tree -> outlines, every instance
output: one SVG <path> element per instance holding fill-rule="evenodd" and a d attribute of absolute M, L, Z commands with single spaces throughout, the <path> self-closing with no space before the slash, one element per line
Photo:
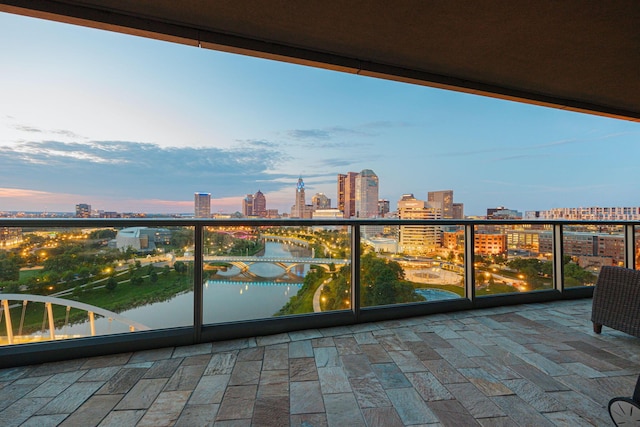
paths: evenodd
<path fill-rule="evenodd" d="M 20 269 L 19 264 L 16 259 L 15 255 L 4 251 L 0 253 L 0 281 L 16 281 L 19 279 L 19 275 Z"/>
<path fill-rule="evenodd" d="M 116 231 L 113 229 L 105 229 L 103 230 L 97 230 L 90 233 L 89 238 L 92 239 L 114 239 L 116 236 Z"/>
<path fill-rule="evenodd" d="M 187 267 L 185 263 L 181 261 L 176 261 L 174 264 L 174 268 L 177 273 L 182 274 L 186 272 L 187 271 Z"/>
<path fill-rule="evenodd" d="M 144 280 L 138 273 L 134 273 L 131 277 L 130 279 L 130 283 L 135 286 L 137 286 L 141 285 L 144 281 Z"/>
<path fill-rule="evenodd" d="M 108 279 L 105 286 L 108 291 L 111 292 L 115 291 L 116 288 L 118 283 L 116 279 L 113 276 Z"/>
<path fill-rule="evenodd" d="M 156 271 L 154 270 L 152 270 L 149 276 L 150 280 L 152 284 L 156 284 L 158 280 L 158 275 Z"/>

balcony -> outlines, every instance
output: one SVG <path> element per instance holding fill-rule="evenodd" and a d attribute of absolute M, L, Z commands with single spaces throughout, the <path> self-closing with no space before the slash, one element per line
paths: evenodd
<path fill-rule="evenodd" d="M 23 247 L 30 262 L 52 269 L 66 254 L 59 248 L 80 245 L 106 257 L 106 240 L 93 232 L 111 228 L 150 227 L 159 238 L 154 253 L 116 261 L 87 277 L 57 275 L 55 284 L 31 281 L 33 288 L 17 290 L 21 295 L 1 294 L 2 307 L 0 361 L 6 397 L 0 419 L 7 423 L 18 422 L 91 423 L 192 425 L 200 420 L 235 421 L 247 424 L 290 424 L 408 425 L 467 420 L 468 424 L 603 425 L 609 421 L 605 406 L 611 397 L 631 395 L 640 366 L 640 344 L 636 338 L 606 328 L 602 335 L 593 334 L 590 320 L 592 287 L 600 265 L 616 264 L 635 268 L 637 222 L 353 220 L 2 219 L 0 226 L 13 231 L 10 245 Z M 371 235 L 414 232 L 418 226 L 452 233 L 424 253 L 394 254 Z M 405 280 L 383 279 L 382 264 L 398 266 Z M 141 296 L 144 302 L 115 309 L 112 302 Z M 162 247 L 169 239 L 165 229 L 182 244 Z M 112 277 L 117 278 L 114 290 L 106 287 Z M 37 330 L 26 327 L 35 315 Z M 260 312 L 260 305 L 280 307 Z M 410 292 L 401 284 L 414 283 Z M 150 249 L 148 236 L 140 240 Z"/>
<path fill-rule="evenodd" d="M 491 307 L 590 297 L 600 266 L 614 264 L 635 268 L 636 224 L 632 222 L 552 222 L 436 220 L 241 220 L 3 219 L 0 226 L 8 230 L 23 230 L 24 240 L 6 243 L 20 249 L 28 279 L 5 286 L 2 302 L 0 365 L 4 367 L 66 359 L 70 350 L 77 357 L 260 336 L 312 328 L 337 327 L 400 318 Z M 387 246 L 388 241 L 408 242 L 419 227 L 428 229 L 426 236 L 447 236 L 417 248 L 413 243 L 401 248 Z M 379 245 L 379 235 L 396 236 Z M 111 228 L 111 237 L 100 233 Z"/>

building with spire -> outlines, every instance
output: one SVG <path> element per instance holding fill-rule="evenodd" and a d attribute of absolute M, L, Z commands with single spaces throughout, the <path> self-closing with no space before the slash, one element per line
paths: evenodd
<path fill-rule="evenodd" d="M 292 207 L 291 212 L 291 218 L 312 218 L 312 211 L 311 206 L 306 206 L 305 193 L 305 185 L 302 177 L 299 177 L 296 186 L 296 190 L 295 203 Z"/>

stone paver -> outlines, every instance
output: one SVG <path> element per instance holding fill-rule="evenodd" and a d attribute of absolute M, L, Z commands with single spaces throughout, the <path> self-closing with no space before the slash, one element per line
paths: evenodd
<path fill-rule="evenodd" d="M 640 370 L 640 340 L 607 328 L 598 336 L 591 331 L 591 299 L 449 313 L 358 325 L 318 329 L 175 348 L 166 348 L 0 370 L 0 425 L 5 426 L 221 426 L 385 426 L 420 425 L 543 426 L 612 425 L 605 406 L 613 396 L 631 396 Z"/>

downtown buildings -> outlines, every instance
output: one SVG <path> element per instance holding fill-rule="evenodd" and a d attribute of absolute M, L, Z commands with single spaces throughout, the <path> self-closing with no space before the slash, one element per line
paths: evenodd
<path fill-rule="evenodd" d="M 368 218 L 377 217 L 379 212 L 378 204 L 379 198 L 379 180 L 377 175 L 370 169 L 364 169 L 360 173 L 352 172 L 345 174 L 338 174 L 337 187 L 338 204 L 337 206 L 343 213 L 344 218 Z"/>
<path fill-rule="evenodd" d="M 254 194 L 247 194 L 243 200 L 242 211 L 243 216 L 248 217 L 252 216 L 263 217 L 268 217 L 268 212 L 266 206 L 266 198 L 262 192 L 259 190 Z"/>

